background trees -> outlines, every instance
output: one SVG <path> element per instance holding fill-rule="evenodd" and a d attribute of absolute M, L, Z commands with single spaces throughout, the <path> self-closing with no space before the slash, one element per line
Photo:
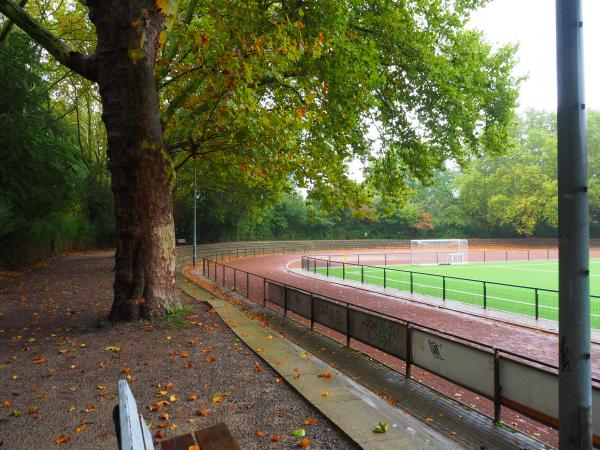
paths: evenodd
<path fill-rule="evenodd" d="M 176 185 L 185 186 L 190 161 L 195 159 L 201 177 L 211 189 L 205 192 L 207 205 L 228 206 L 232 218 L 252 219 L 253 206 L 275 199 L 292 186 L 309 189 L 311 199 L 326 210 L 337 210 L 350 220 L 366 220 L 397 207 L 395 200 L 407 193 L 413 180 L 427 181 L 451 159 L 459 165 L 474 156 L 502 151 L 509 139 L 518 82 L 511 74 L 515 49 L 509 46 L 493 51 L 478 32 L 464 30 L 470 11 L 485 1 L 421 0 L 409 3 L 355 0 L 254 1 L 170 0 L 89 1 L 83 4 L 40 0 L 29 3 L 25 12 L 12 0 L 0 0 L 0 11 L 45 48 L 63 67 L 47 65 L 48 71 L 70 79 L 69 69 L 81 78 L 58 84 L 55 92 L 69 99 L 65 114 L 75 113 L 77 147 L 87 156 L 107 152 L 115 203 L 117 247 L 114 318 L 159 315 L 174 304 L 174 265 L 171 191 Z M 363 184 L 347 178 L 346 167 L 355 158 L 368 166 Z M 431 229 L 431 217 L 422 208 L 411 212 L 418 217 L 417 229 Z M 94 122 L 100 115 L 108 133 L 102 142 Z M 230 186 L 246 198 L 224 202 Z M 378 205 L 367 204 L 374 197 L 381 199 Z M 281 227 L 273 217 L 272 229 Z"/>
<path fill-rule="evenodd" d="M 95 245 L 111 244 L 114 230 L 110 189 L 103 156 L 95 160 L 79 146 L 77 127 L 63 116 L 64 105 L 52 97 L 52 83 L 45 78 L 46 72 L 38 47 L 23 33 L 15 32 L 9 38 L 0 54 L 0 119 L 2 130 L 0 134 L 0 222 L 0 264 L 25 264 L 59 251 Z M 94 153 L 99 147 L 96 143 L 91 148 Z"/>
<path fill-rule="evenodd" d="M 286 194 L 270 206 L 271 199 L 265 199 L 263 209 L 259 197 L 251 210 L 252 201 L 240 204 L 240 209 L 249 213 L 238 215 L 229 213 L 226 200 L 218 209 L 220 217 L 233 219 L 227 224 L 216 219 L 199 223 L 200 236 L 211 236 L 212 240 L 255 239 L 334 239 L 441 237 L 488 237 L 555 236 L 557 224 L 556 147 L 556 114 L 529 110 L 515 125 L 511 132 L 515 144 L 500 155 L 489 155 L 473 159 L 465 167 L 451 166 L 448 170 L 436 171 L 426 184 L 410 178 L 406 179 L 407 193 L 393 201 L 376 196 L 358 208 L 324 209 L 309 190 L 307 199 L 296 193 Z M 600 236 L 600 111 L 590 111 L 588 115 L 588 140 L 590 183 L 590 208 L 592 236 Z M 179 230 L 182 236 L 191 236 L 191 197 L 187 188 L 179 189 L 177 222 L 186 226 Z M 221 224 L 211 228 L 210 222 Z M 204 193 L 199 196 L 202 204 Z"/>

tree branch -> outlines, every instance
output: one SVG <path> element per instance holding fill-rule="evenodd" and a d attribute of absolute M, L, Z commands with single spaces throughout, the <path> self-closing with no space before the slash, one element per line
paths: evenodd
<path fill-rule="evenodd" d="M 1 53 L 8 39 L 9 34 L 12 30 L 14 23 L 11 19 L 7 19 L 5 23 L 3 25 L 0 31 L 0 51 Z M 20 0 L 19 5 L 19 6 L 24 7 L 27 2 L 27 0 Z"/>
<path fill-rule="evenodd" d="M 49 31 L 33 18 L 20 6 L 12 0 L 0 0 L 0 12 L 13 22 L 52 55 L 62 64 L 73 71 L 90 80 L 95 82 L 95 74 L 93 58 L 87 56 L 70 48 L 67 44 Z"/>

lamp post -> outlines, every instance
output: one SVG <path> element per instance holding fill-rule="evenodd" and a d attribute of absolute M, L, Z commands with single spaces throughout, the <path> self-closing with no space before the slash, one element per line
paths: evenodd
<path fill-rule="evenodd" d="M 197 186 L 196 163 L 196 159 L 194 156 L 194 165 L 193 163 L 194 168 L 193 187 L 193 242 L 192 255 L 193 265 L 195 268 L 197 261 Z"/>
<path fill-rule="evenodd" d="M 557 114 L 558 160 L 559 262 L 559 448 L 564 449 L 592 449 L 591 414 L 591 345 L 589 283 L 589 219 L 586 140 L 582 39 L 581 0 L 556 0 L 557 78 L 558 107 Z"/>

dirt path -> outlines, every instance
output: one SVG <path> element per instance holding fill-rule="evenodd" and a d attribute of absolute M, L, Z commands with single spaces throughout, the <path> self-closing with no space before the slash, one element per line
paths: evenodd
<path fill-rule="evenodd" d="M 266 367 L 256 370 L 260 359 L 237 339 L 219 318 L 204 304 L 182 295 L 182 301 L 191 308 L 184 313 L 166 321 L 111 325 L 104 322 L 112 302 L 112 253 L 105 252 L 59 258 L 52 264 L 18 276 L 0 276 L 0 447 L 8 449 L 61 448 L 104 449 L 117 447 L 112 418 L 112 409 L 117 404 L 116 387 L 118 378 L 127 377 L 142 413 L 157 436 L 171 437 L 225 421 L 243 448 L 295 448 L 297 439 L 288 434 L 293 429 L 306 428 L 315 449 L 355 448 L 352 443 Z M 304 426 L 304 420 L 315 419 L 316 425 Z M 169 405 L 158 409 L 161 401 L 168 401 Z M 279 442 L 271 441 L 272 436 L 279 436 Z"/>

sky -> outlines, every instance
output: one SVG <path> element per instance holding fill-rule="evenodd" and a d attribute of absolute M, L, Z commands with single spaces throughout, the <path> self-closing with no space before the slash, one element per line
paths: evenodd
<path fill-rule="evenodd" d="M 507 43 L 519 43 L 518 57 L 519 61 L 515 71 L 516 75 L 528 75 L 528 79 L 521 83 L 519 112 L 528 108 L 543 109 L 549 111 L 556 111 L 556 67 L 555 0 L 492 0 L 486 7 L 473 13 L 469 26 L 483 31 L 489 41 L 495 45 L 503 45 Z M 600 58 L 598 54 L 600 50 L 600 0 L 582 0 L 584 43 L 584 62 L 585 102 L 588 109 L 600 110 Z"/>

